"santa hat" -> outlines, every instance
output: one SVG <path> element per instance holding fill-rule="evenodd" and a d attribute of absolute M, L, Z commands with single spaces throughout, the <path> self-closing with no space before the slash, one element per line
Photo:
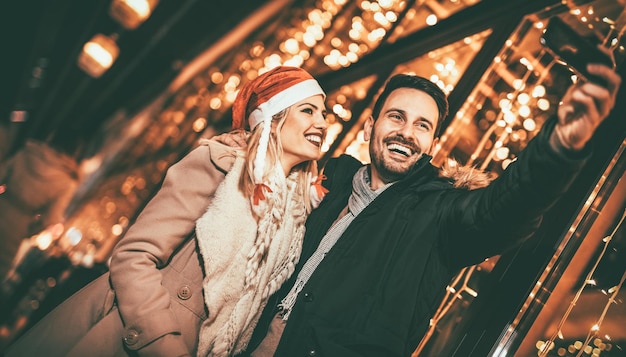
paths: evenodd
<path fill-rule="evenodd" d="M 247 123 L 251 131 L 259 125 L 263 125 L 256 156 L 253 165 L 253 178 L 255 185 L 255 200 L 264 199 L 264 190 L 272 192 L 263 182 L 263 174 L 265 167 L 266 155 L 270 134 L 272 117 L 290 106 L 306 98 L 320 94 L 325 97 L 325 94 L 318 82 L 306 71 L 298 67 L 278 66 L 262 74 L 255 79 L 246 83 L 239 92 L 232 106 L 233 129 L 245 129 Z M 245 113 L 249 113 L 247 119 Z"/>

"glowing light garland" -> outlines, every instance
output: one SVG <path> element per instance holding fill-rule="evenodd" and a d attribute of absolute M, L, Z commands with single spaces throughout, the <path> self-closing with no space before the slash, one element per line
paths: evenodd
<path fill-rule="evenodd" d="M 623 222 L 626 216 L 626 209 L 619 222 L 611 234 L 602 240 L 604 243 L 603 248 L 592 268 L 587 275 L 583 283 L 570 303 L 567 310 L 561 319 L 554 333 L 549 340 L 544 343 L 540 349 L 539 354 L 540 357 L 545 357 L 554 345 L 554 341 L 558 338 L 563 338 L 562 328 L 580 297 L 585 287 L 594 281 L 592 278 L 600 262 L 603 258 L 607 250 L 609 244 Z M 586 345 L 587 347 L 592 339 L 597 336 L 603 321 L 610 306 L 615 302 L 615 298 L 619 292 L 626 278 L 626 270 L 622 276 L 619 284 L 615 287 L 611 288 L 612 292 L 604 308 L 602 313 L 595 324 L 591 327 L 587 336 L 577 356 L 581 357 Z"/>

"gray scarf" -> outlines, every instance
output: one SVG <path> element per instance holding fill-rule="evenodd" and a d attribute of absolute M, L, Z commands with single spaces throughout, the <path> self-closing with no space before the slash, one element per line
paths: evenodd
<path fill-rule="evenodd" d="M 393 183 L 388 184 L 374 191 L 370 188 L 370 181 L 367 166 L 364 166 L 357 171 L 353 178 L 352 184 L 353 188 L 351 195 L 348 202 L 348 212 L 342 217 L 335 221 L 321 241 L 317 249 L 304 265 L 298 276 L 294 285 L 288 294 L 281 302 L 279 306 L 282 310 L 283 320 L 287 320 L 298 295 L 317 267 L 326 255 L 338 240 L 346 229 L 358 214 L 364 209 L 381 193 Z"/>

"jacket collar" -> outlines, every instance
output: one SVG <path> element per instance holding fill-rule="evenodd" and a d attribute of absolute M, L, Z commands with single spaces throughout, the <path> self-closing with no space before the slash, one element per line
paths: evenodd
<path fill-rule="evenodd" d="M 493 176 L 488 172 L 483 171 L 474 167 L 468 166 L 455 161 L 445 160 L 442 167 L 437 167 L 431 164 L 432 156 L 424 154 L 415 164 L 410 170 L 408 174 L 402 181 L 407 181 L 413 185 L 418 186 L 420 191 L 432 189 L 451 188 L 458 188 L 471 190 L 487 186 L 493 180 Z M 422 185 L 426 183 L 430 183 L 425 186 Z"/>
<path fill-rule="evenodd" d="M 224 172 L 229 172 L 234 164 L 236 157 L 245 155 L 241 149 L 231 147 L 212 140 L 201 140 L 200 144 L 209 146 L 210 150 L 210 159 L 218 169 Z"/>
<path fill-rule="evenodd" d="M 432 156 L 424 154 L 412 167 L 406 177 L 399 181 L 397 186 L 404 187 L 401 189 L 408 189 L 406 188 L 416 189 L 419 191 L 427 191 L 435 189 L 441 189 L 450 185 L 445 180 L 441 180 L 439 176 L 439 169 L 431 164 Z"/>

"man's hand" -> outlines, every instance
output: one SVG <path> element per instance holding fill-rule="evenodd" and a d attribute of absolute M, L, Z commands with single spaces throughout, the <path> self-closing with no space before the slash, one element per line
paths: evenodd
<path fill-rule="evenodd" d="M 247 148 L 247 140 L 249 136 L 249 133 L 243 130 L 233 130 L 233 131 L 225 133 L 212 137 L 212 139 L 218 142 L 228 146 L 232 147 Z"/>
<path fill-rule="evenodd" d="M 579 82 L 570 87 L 565 94 L 557 112 L 559 121 L 554 130 L 552 143 L 571 150 L 581 150 L 591 138 L 596 129 L 609 114 L 615 104 L 617 94 L 622 78 L 612 69 L 604 65 L 590 64 L 587 68 L 590 74 L 600 77 L 606 81 L 605 85 L 589 82 Z M 602 51 L 609 52 L 604 47 Z"/>

